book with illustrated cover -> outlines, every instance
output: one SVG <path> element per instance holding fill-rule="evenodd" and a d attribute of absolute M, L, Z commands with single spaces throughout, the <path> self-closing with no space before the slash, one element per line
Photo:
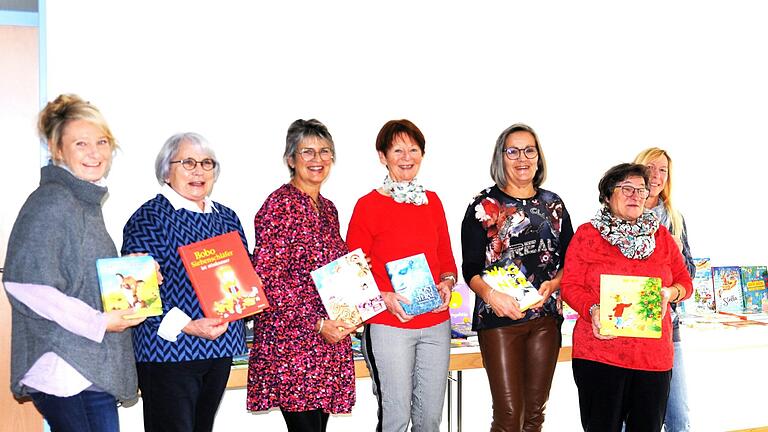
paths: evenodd
<path fill-rule="evenodd" d="M 97 272 L 101 293 L 104 311 L 121 310 L 136 308 L 136 313 L 125 317 L 132 318 L 162 315 L 163 312 L 154 258 L 146 256 L 128 256 L 116 258 L 103 258 L 96 261 Z"/>
<path fill-rule="evenodd" d="M 196 293 L 204 315 L 209 318 L 220 318 L 227 322 L 233 321 L 262 311 L 269 306 L 261 281 L 254 270 L 249 256 L 237 231 L 233 231 L 206 240 L 179 247 L 178 251 L 191 283 Z"/>
<path fill-rule="evenodd" d="M 521 312 L 526 310 L 543 299 L 536 288 L 528 281 L 524 273 L 511 260 L 505 259 L 497 262 L 485 269 L 482 275 L 482 279 L 495 290 L 510 296 L 514 297 L 518 304 Z"/>
<path fill-rule="evenodd" d="M 334 320 L 340 320 L 352 325 L 357 326 L 386 309 L 386 305 L 376 284 L 363 252 L 359 248 L 319 268 L 310 272 L 312 278 L 325 308 L 330 318 Z"/>
<path fill-rule="evenodd" d="M 766 278 L 768 278 L 768 268 L 765 266 L 741 266 L 742 293 L 744 298 L 744 309 L 748 312 L 768 312 L 768 298 L 766 292 Z"/>
<path fill-rule="evenodd" d="M 415 255 L 392 261 L 385 264 L 386 270 L 395 292 L 409 299 L 410 304 L 400 303 L 407 315 L 417 315 L 432 311 L 443 303 L 438 291 L 424 253 Z"/>
<path fill-rule="evenodd" d="M 471 329 L 473 316 L 473 300 L 474 296 L 471 290 L 467 284 L 463 282 L 457 282 L 453 288 L 449 305 L 450 320 L 452 333 L 452 337 L 457 338 L 465 338 L 471 336 L 476 336 L 476 332 Z"/>
<path fill-rule="evenodd" d="M 704 313 L 714 313 L 716 309 L 713 285 L 712 270 L 711 264 L 709 258 L 693 258 L 693 262 L 695 266 L 695 273 L 692 281 L 694 293 L 687 301 L 690 306 L 686 312 L 699 314 Z"/>
<path fill-rule="evenodd" d="M 712 267 L 713 284 L 715 303 L 717 311 L 732 312 L 739 313 L 743 311 L 744 306 L 741 277 L 741 269 L 737 266 L 724 266 L 720 267 Z"/>
<path fill-rule="evenodd" d="M 615 275 L 607 275 L 603 274 L 600 278 L 600 334 L 627 337 L 654 338 L 661 338 L 662 333 L 661 304 L 661 278 L 650 277 Z"/>

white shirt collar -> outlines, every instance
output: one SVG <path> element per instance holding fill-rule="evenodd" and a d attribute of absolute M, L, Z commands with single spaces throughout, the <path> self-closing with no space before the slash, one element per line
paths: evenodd
<path fill-rule="evenodd" d="M 204 197 L 204 209 L 201 210 L 197 203 L 183 197 L 171 187 L 167 184 L 162 186 L 160 193 L 171 203 L 175 210 L 184 209 L 194 212 L 201 213 L 212 213 L 214 209 L 213 202 L 209 197 Z"/>

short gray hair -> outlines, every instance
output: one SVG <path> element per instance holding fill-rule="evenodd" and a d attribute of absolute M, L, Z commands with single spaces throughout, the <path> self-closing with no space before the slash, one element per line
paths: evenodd
<path fill-rule="evenodd" d="M 291 177 L 295 176 L 295 169 L 290 166 L 289 160 L 294 160 L 299 145 L 303 140 L 313 137 L 323 140 L 329 143 L 333 158 L 332 161 L 335 162 L 336 155 L 335 152 L 335 147 L 332 136 L 325 125 L 319 121 L 315 119 L 306 120 L 298 119 L 291 124 L 287 132 L 285 148 L 283 158 L 284 162 L 288 167 Z"/>
<path fill-rule="evenodd" d="M 498 187 L 502 188 L 506 186 L 508 181 L 504 165 L 504 148 L 507 138 L 513 133 L 522 131 L 530 133 L 533 136 L 538 153 L 537 170 L 533 180 L 533 186 L 538 189 L 545 181 L 547 175 L 546 162 L 542 148 L 539 142 L 538 137 L 534 130 L 528 125 L 521 123 L 516 123 L 504 130 L 498 138 L 494 150 L 490 167 L 490 175 Z"/>
<path fill-rule="evenodd" d="M 171 160 L 177 155 L 182 142 L 187 141 L 201 149 L 207 156 L 216 161 L 216 166 L 214 169 L 214 183 L 219 176 L 221 164 L 215 157 L 215 152 L 210 148 L 210 144 L 202 135 L 192 132 L 185 132 L 176 134 L 167 139 L 161 148 L 155 160 L 155 174 L 158 182 L 162 185 L 166 184 L 166 180 L 169 176 Z"/>

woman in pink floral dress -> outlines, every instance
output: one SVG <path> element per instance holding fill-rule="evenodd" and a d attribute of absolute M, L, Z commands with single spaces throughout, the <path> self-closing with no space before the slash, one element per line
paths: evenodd
<path fill-rule="evenodd" d="M 342 322 L 329 319 L 310 275 L 311 271 L 347 253 L 347 248 L 339 233 L 338 215 L 334 204 L 319 193 L 320 187 L 328 175 L 334 160 L 335 150 L 331 135 L 323 124 L 316 120 L 296 120 L 288 130 L 284 159 L 291 174 L 291 181 L 271 193 L 255 217 L 255 246 L 253 256 L 254 267 L 262 277 L 270 306 L 268 310 L 255 316 L 253 346 L 250 352 L 247 391 L 247 409 L 253 412 L 279 407 L 290 431 L 325 431 L 330 414 L 349 413 L 355 402 L 355 384 L 354 365 L 349 335 L 355 328 Z"/>

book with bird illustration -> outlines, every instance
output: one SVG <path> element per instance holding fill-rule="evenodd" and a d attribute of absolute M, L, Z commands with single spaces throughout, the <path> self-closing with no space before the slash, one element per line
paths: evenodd
<path fill-rule="evenodd" d="M 602 274 L 600 278 L 600 334 L 625 337 L 662 338 L 661 279 L 654 277 L 615 275 L 608 275 Z"/>
<path fill-rule="evenodd" d="M 144 256 L 129 256 L 114 258 L 103 258 L 96 261 L 97 272 L 101 293 L 104 311 L 135 309 L 136 313 L 128 315 L 125 318 L 132 318 L 162 315 L 163 312 L 154 258 L 145 254 Z"/>

